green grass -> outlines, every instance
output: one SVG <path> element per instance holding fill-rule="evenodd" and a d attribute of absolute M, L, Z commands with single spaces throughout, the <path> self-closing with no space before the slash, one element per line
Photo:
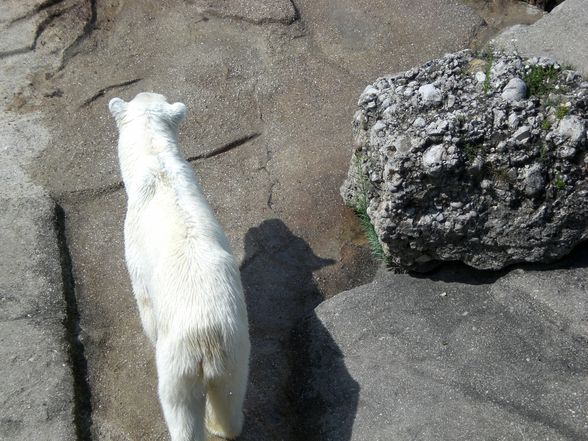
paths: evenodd
<path fill-rule="evenodd" d="M 545 164 L 546 164 L 549 158 L 548 156 L 549 152 L 547 145 L 543 145 L 540 149 L 539 154 L 539 162 Z"/>
<path fill-rule="evenodd" d="M 558 72 L 553 66 L 542 66 L 532 65 L 529 70 L 525 75 L 523 79 L 529 91 L 529 95 L 541 96 L 550 92 L 554 86 L 554 80 L 557 78 Z"/>
<path fill-rule="evenodd" d="M 541 128 L 546 131 L 550 130 L 550 129 L 552 126 L 551 122 L 548 119 L 544 119 L 541 124 Z"/>
<path fill-rule="evenodd" d="M 489 48 L 485 55 L 486 64 L 485 69 L 485 77 L 483 85 L 483 89 L 484 93 L 488 93 L 491 88 L 491 70 L 492 64 L 494 60 L 494 54 L 492 48 Z"/>
<path fill-rule="evenodd" d="M 565 187 L 565 183 L 561 177 L 559 176 L 557 176 L 554 180 L 553 185 L 554 183 L 554 187 L 558 190 L 563 190 Z"/>
<path fill-rule="evenodd" d="M 569 110 L 568 107 L 562 104 L 561 104 L 556 108 L 555 115 L 558 120 L 559 120 L 563 119 L 568 113 Z"/>
<path fill-rule="evenodd" d="M 363 173 L 361 166 L 361 158 L 354 154 L 354 160 L 356 167 L 356 181 L 358 185 L 359 192 L 352 204 L 351 207 L 358 218 L 360 225 L 366 236 L 373 257 L 379 261 L 387 262 L 387 257 L 379 240 L 378 236 L 367 212 L 368 204 L 368 188 L 370 184 L 367 178 Z"/>
<path fill-rule="evenodd" d="M 485 176 L 486 176 L 494 182 L 498 183 L 509 184 L 511 183 L 511 180 L 507 173 L 508 170 L 504 168 L 499 168 L 492 164 L 487 161 L 484 165 L 483 172 Z"/>
<path fill-rule="evenodd" d="M 386 257 L 374 227 L 367 212 L 367 201 L 365 197 L 362 196 L 357 198 L 353 207 L 352 207 L 366 236 L 373 257 L 379 261 L 386 261 Z"/>
<path fill-rule="evenodd" d="M 474 162 L 474 161 L 478 155 L 479 155 L 483 152 L 484 146 L 481 144 L 471 144 L 467 143 L 469 144 L 465 144 L 463 148 L 463 152 L 465 156 L 469 162 Z"/>

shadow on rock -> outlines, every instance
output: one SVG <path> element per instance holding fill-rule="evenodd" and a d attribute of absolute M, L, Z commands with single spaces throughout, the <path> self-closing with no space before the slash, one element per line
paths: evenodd
<path fill-rule="evenodd" d="M 570 251 L 566 256 L 552 262 L 542 263 L 520 263 L 506 267 L 496 271 L 475 269 L 461 262 L 447 262 L 441 263 L 429 272 L 423 273 L 410 272 L 411 276 L 421 279 L 429 279 L 434 281 L 453 282 L 475 285 L 480 285 L 491 284 L 512 271 L 517 269 L 521 269 L 527 271 L 546 271 L 562 269 L 588 268 L 588 241 L 579 244 Z"/>
<path fill-rule="evenodd" d="M 292 233 L 281 220 L 271 219 L 248 231 L 245 240 L 245 257 L 240 269 L 248 306 L 252 347 L 250 381 L 245 406 L 246 420 L 242 440 L 268 441 L 315 440 L 349 440 L 357 403 L 359 387 L 346 371 L 339 348 L 312 311 L 323 299 L 313 279 L 313 272 L 335 262 L 316 256 L 306 242 Z M 319 397 L 321 388 L 335 388 L 344 399 L 344 405 L 331 410 Z M 310 363 L 320 363 L 326 375 L 309 379 Z M 332 438 L 322 433 L 334 434 Z M 319 353 L 312 348 L 321 348 Z"/>

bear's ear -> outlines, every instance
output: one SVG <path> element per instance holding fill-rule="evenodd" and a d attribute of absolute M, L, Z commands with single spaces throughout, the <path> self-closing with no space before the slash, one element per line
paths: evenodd
<path fill-rule="evenodd" d="M 127 103 L 118 97 L 117 97 L 110 100 L 109 105 L 109 109 L 112 115 L 118 123 L 121 119 L 125 115 L 127 107 Z"/>
<path fill-rule="evenodd" d="M 169 105 L 169 115 L 173 123 L 177 126 L 182 122 L 186 115 L 186 107 L 182 102 L 177 102 Z"/>

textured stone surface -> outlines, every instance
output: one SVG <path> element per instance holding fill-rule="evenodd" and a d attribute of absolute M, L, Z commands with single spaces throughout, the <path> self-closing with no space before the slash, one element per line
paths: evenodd
<path fill-rule="evenodd" d="M 549 440 L 554 441 L 581 441 L 588 431 L 586 403 L 588 399 L 588 323 L 586 289 L 588 282 L 588 252 L 584 248 L 562 267 L 545 271 L 519 269 L 499 277 L 480 272 L 446 269 L 432 273 L 430 278 L 414 278 L 407 275 L 384 273 L 372 283 L 338 295 L 321 304 L 304 324 L 301 337 L 311 343 L 308 352 L 300 355 L 310 368 L 303 392 L 310 403 L 306 422 L 316 434 L 307 439 L 326 441 L 403 441 L 414 439 L 425 441 Z"/>
<path fill-rule="evenodd" d="M 566 0 L 537 22 L 529 26 L 517 25 L 507 29 L 491 41 L 491 45 L 495 48 L 517 53 L 525 57 L 540 56 L 554 57 L 558 62 L 574 65 L 584 76 L 588 75 L 588 36 L 586 30 L 588 23 L 588 8 L 585 0 Z"/>
<path fill-rule="evenodd" d="M 277 22 L 287 24 L 292 23 L 296 18 L 296 12 L 293 5 L 290 0 L 193 0 L 192 3 L 196 5 L 201 12 L 216 15 L 222 17 L 242 19 L 254 23 L 259 24 L 271 22 Z"/>
<path fill-rule="evenodd" d="M 15 156 L 65 209 L 66 234 L 71 252 L 80 315 L 80 337 L 85 345 L 93 408 L 88 423 L 96 440 L 164 440 L 168 438 L 156 397 L 152 351 L 141 331 L 122 259 L 121 228 L 125 202 L 117 170 L 115 128 L 105 104 L 114 96 L 130 98 L 143 89 L 157 91 L 188 104 L 188 117 L 179 134 L 183 152 L 190 158 L 242 264 L 255 328 L 251 382 L 246 407 L 246 425 L 242 440 L 268 441 L 305 439 L 316 431 L 300 432 L 297 408 L 310 405 L 304 396 L 288 394 L 290 384 L 299 381 L 293 369 L 289 327 L 317 303 L 318 299 L 372 279 L 374 267 L 357 224 L 338 196 L 338 188 L 345 174 L 349 157 L 341 147 L 351 141 L 348 121 L 363 85 L 383 72 L 395 72 L 468 45 L 482 23 L 478 15 L 458 1 L 295 1 L 300 11 L 293 19 L 288 1 L 186 1 L 182 0 L 36 1 L 0 1 L 0 33 L 13 19 L 30 14 L 22 35 L 10 29 L 2 43 L 6 49 L 21 48 L 23 53 L 1 56 L 0 100 L 18 121 L 27 119 L 31 110 L 41 110 L 47 118 L 34 122 L 36 128 L 48 124 L 50 134 L 14 127 L 25 139 Z M 7 193 L 18 191 L 22 183 L 11 176 L 1 181 Z M 45 151 L 33 160 L 23 155 L 24 146 L 41 146 Z M 38 437 L 48 433 L 51 441 L 65 439 L 39 426 Z M 41 321 L 40 328 L 58 331 L 53 322 Z M 34 51 L 30 49 L 33 27 L 38 36 Z M 44 371 L 30 374 L 45 382 Z M 16 39 L 24 36 L 25 48 Z"/>
<path fill-rule="evenodd" d="M 392 67 L 406 69 L 425 60 L 436 57 L 438 53 L 453 52 L 467 47 L 474 37 L 483 27 L 485 23 L 475 11 L 461 1 L 453 0 L 430 0 L 426 1 L 404 0 L 295 0 L 302 20 L 308 30 L 313 42 L 328 61 L 351 75 L 361 78 L 369 77 L 369 72 L 375 70 L 381 73 L 391 72 Z"/>
<path fill-rule="evenodd" d="M 42 189 L 31 182 L 21 168 L 38 149 L 43 149 L 48 139 L 38 115 L 17 118 L 12 114 L 0 111 L 0 267 L 0 441 L 43 441 L 58 440 L 71 441 L 75 440 L 73 378 L 69 361 L 65 327 L 66 305 L 62 281 L 62 271 L 55 227 L 55 205 Z"/>
<path fill-rule="evenodd" d="M 90 2 L 64 1 L 22 1 L 8 0 L 0 3 L 0 207 L 0 355 L 0 441 L 43 441 L 85 439 L 88 422 L 80 393 L 84 379 L 82 374 L 75 378 L 72 359 L 77 357 L 69 343 L 75 340 L 73 314 L 75 307 L 66 301 L 66 287 L 63 281 L 68 269 L 64 259 L 65 249 L 58 239 L 56 205 L 46 190 L 34 183 L 26 171 L 36 156 L 50 144 L 50 136 L 42 117 L 27 101 L 34 88 L 36 94 L 51 93 L 45 89 L 46 82 L 62 63 L 66 52 L 70 55 L 75 52 L 71 47 L 82 38 L 91 15 Z"/>
<path fill-rule="evenodd" d="M 341 189 L 343 197 L 351 207 L 357 198 L 365 195 L 369 201 L 368 212 L 386 252 L 394 262 L 416 270 L 436 260 L 460 260 L 479 269 L 498 269 L 516 262 L 550 261 L 562 256 L 587 237 L 588 187 L 586 172 L 588 85 L 578 73 L 562 68 L 549 59 L 537 58 L 525 61 L 515 56 L 495 56 L 492 62 L 475 59 L 469 51 L 449 55 L 404 73 L 379 79 L 362 93 L 354 122 L 356 149 L 347 180 Z M 523 80 L 539 74 L 544 78 L 529 91 Z"/>

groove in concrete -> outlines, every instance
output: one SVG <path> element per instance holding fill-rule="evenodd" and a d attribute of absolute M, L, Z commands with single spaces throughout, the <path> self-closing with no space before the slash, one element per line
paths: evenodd
<path fill-rule="evenodd" d="M 96 0 L 89 0 L 91 14 L 89 19 L 86 23 L 81 33 L 72 44 L 67 47 L 63 52 L 61 64 L 58 70 L 59 72 L 66 66 L 70 59 L 74 57 L 78 53 L 83 42 L 88 38 L 89 38 L 96 26 L 97 20 L 97 5 Z"/>
<path fill-rule="evenodd" d="M 260 136 L 260 133 L 252 133 L 254 134 L 247 135 L 231 142 L 220 147 L 204 153 L 202 154 L 193 156 L 186 159 L 189 163 L 190 162 L 202 159 L 207 159 L 229 151 L 238 147 L 250 141 L 255 139 Z"/>
<path fill-rule="evenodd" d="M 79 337 L 80 331 L 80 318 L 75 291 L 75 281 L 73 276 L 72 261 L 67 242 L 65 222 L 67 218 L 62 207 L 56 203 L 55 214 L 55 226 L 60 254 L 60 258 L 64 295 L 66 302 L 66 315 L 64 322 L 66 340 L 69 346 L 69 355 L 74 383 L 74 423 L 76 431 L 76 437 L 78 441 L 91 441 L 92 412 L 91 393 L 88 377 L 87 359 L 85 358 L 84 347 Z"/>
<path fill-rule="evenodd" d="M 88 105 L 100 97 L 104 96 L 105 93 L 111 90 L 115 89 L 120 88 L 134 84 L 142 80 L 142 78 L 137 78 L 129 80 L 123 82 L 110 85 L 101 89 L 89 98 L 84 101 L 78 108 L 82 108 Z"/>

